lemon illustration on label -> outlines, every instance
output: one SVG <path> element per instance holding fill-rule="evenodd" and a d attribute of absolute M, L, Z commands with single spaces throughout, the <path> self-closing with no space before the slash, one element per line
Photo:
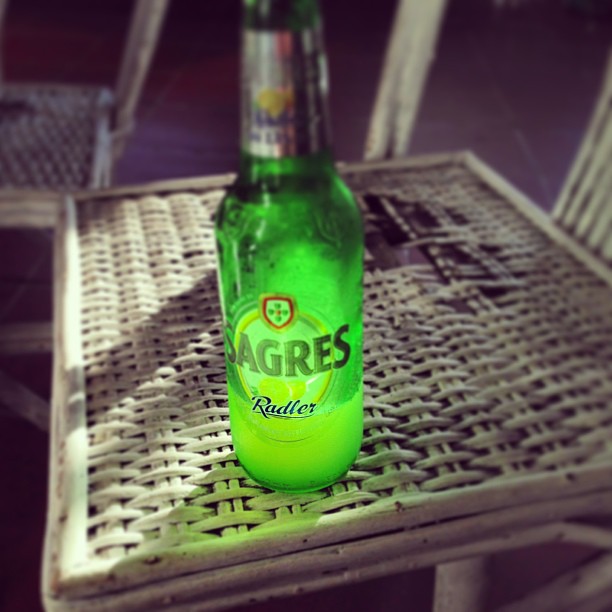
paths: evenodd
<path fill-rule="evenodd" d="M 274 119 L 278 118 L 284 111 L 289 110 L 293 107 L 294 95 L 293 90 L 277 88 L 279 89 L 268 88 L 261 91 L 257 96 L 257 106 L 268 113 Z"/>

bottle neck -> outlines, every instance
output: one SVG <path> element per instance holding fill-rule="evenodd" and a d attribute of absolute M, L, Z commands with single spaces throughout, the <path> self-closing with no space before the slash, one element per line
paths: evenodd
<path fill-rule="evenodd" d="M 321 24 L 317 3 L 312 0 L 245 0 L 242 52 L 242 104 L 241 163 L 240 174 L 243 179 L 260 180 L 269 173 L 281 174 L 302 172 L 323 162 L 332 164 L 330 127 L 327 103 L 328 85 L 326 59 L 323 46 Z"/>
<path fill-rule="evenodd" d="M 301 31 L 306 28 L 312 28 L 320 24 L 320 13 L 317 0 L 243 0 L 243 7 L 244 27 L 256 29 Z"/>

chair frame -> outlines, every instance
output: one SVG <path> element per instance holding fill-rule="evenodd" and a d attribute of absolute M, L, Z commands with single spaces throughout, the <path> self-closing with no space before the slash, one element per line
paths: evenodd
<path fill-rule="evenodd" d="M 399 0 L 385 55 L 384 63 L 370 120 L 364 153 L 364 159 L 371 161 L 392 157 L 400 157 L 406 154 L 420 105 L 430 66 L 435 57 L 436 44 L 447 4 L 447 0 Z"/>

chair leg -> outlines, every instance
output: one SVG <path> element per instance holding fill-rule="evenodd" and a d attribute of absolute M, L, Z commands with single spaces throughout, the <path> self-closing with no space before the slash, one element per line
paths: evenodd
<path fill-rule="evenodd" d="M 484 609 L 487 592 L 487 560 L 484 556 L 442 564 L 436 567 L 436 574 L 434 598 L 434 612 L 478 612 Z"/>
<path fill-rule="evenodd" d="M 0 370 L 0 404 L 25 418 L 44 431 L 48 431 L 49 427 L 49 404 L 37 395 Z"/>
<path fill-rule="evenodd" d="M 5 355 L 46 353 L 51 353 L 53 349 L 53 331 L 51 322 L 45 321 L 41 322 L 15 323 L 0 325 L 0 354 Z"/>
<path fill-rule="evenodd" d="M 0 325 L 0 354 L 9 355 L 48 353 L 52 351 L 52 340 L 53 332 L 51 322 L 37 322 L 33 323 L 16 323 Z M 0 369 L 0 405 L 8 409 L 13 413 L 26 419 L 44 431 L 48 431 L 50 410 L 49 403 L 15 380 Z"/>

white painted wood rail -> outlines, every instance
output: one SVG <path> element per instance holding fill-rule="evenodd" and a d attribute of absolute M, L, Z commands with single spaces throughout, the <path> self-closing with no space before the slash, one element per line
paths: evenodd
<path fill-rule="evenodd" d="M 398 157 L 406 154 L 430 66 L 435 54 L 435 50 L 441 23 L 448 0 L 399 0 L 398 5 L 387 48 L 382 72 L 368 131 L 364 156 L 366 160 L 377 160 L 389 157 Z"/>
<path fill-rule="evenodd" d="M 612 260 L 612 51 L 608 61 L 601 92 L 581 146 L 555 206 L 553 217 L 569 234 L 609 264 Z"/>

